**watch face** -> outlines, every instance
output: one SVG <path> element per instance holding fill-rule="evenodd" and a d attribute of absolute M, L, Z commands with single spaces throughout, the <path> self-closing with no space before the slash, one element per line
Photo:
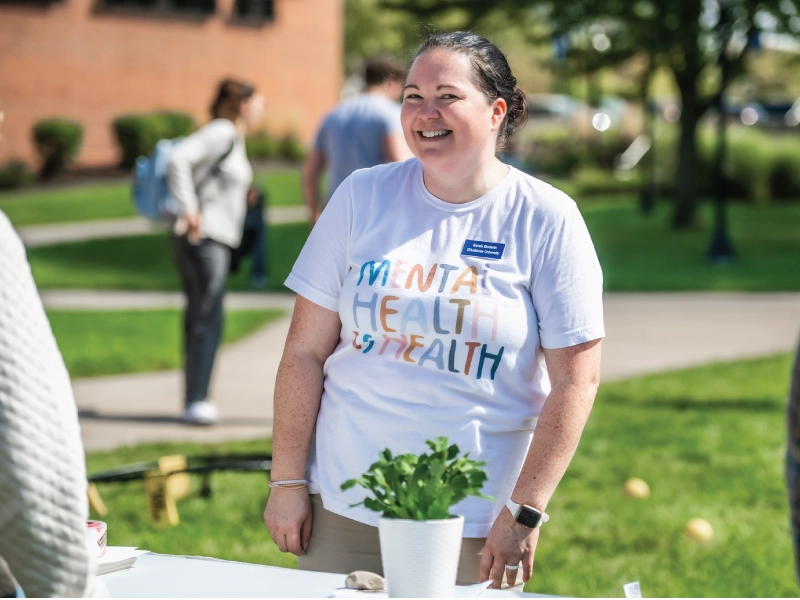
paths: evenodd
<path fill-rule="evenodd" d="M 524 505 L 520 507 L 516 520 L 520 524 L 528 528 L 534 528 L 538 526 L 541 520 L 542 516 L 540 512 L 527 506 Z"/>

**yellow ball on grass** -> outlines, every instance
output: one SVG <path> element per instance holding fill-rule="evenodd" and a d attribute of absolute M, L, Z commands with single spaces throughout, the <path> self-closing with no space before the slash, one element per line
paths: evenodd
<path fill-rule="evenodd" d="M 704 519 L 700 518 L 692 518 L 686 525 L 684 531 L 686 535 L 692 539 L 702 543 L 708 543 L 712 541 L 714 536 L 714 530 L 710 523 Z"/>
<path fill-rule="evenodd" d="M 627 480 L 624 486 L 624 492 L 626 496 L 633 498 L 640 498 L 642 499 L 650 497 L 650 489 L 648 484 L 643 479 L 633 477 Z"/>

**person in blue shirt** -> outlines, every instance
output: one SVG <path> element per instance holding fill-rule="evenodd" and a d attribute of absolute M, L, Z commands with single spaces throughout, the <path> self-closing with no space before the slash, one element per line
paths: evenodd
<path fill-rule="evenodd" d="M 302 175 L 302 187 L 312 226 L 316 223 L 328 200 L 339 185 L 354 171 L 382 164 L 403 160 L 412 156 L 405 141 L 401 125 L 399 100 L 405 75 L 405 67 L 389 57 L 374 57 L 365 62 L 365 88 L 362 93 L 341 103 L 326 115 L 316 136 L 313 147 L 304 164 Z M 321 178 L 327 167 L 329 174 L 328 189 L 324 195 L 320 194 Z"/>

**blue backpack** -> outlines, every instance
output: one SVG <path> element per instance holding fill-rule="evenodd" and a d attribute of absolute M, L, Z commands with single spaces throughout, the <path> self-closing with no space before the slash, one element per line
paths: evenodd
<path fill-rule="evenodd" d="M 136 210 L 142 216 L 152 221 L 160 223 L 170 223 L 178 216 L 178 206 L 168 186 L 167 173 L 171 153 L 174 147 L 183 138 L 161 139 L 148 157 L 142 156 L 138 157 L 135 167 L 132 194 Z M 198 184 L 198 188 L 205 184 L 210 178 L 218 174 L 220 165 L 233 149 L 233 142 L 230 147 L 212 166 L 202 181 Z"/>

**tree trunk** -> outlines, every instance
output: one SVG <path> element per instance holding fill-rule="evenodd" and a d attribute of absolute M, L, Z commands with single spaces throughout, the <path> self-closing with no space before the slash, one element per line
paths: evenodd
<path fill-rule="evenodd" d="M 675 197 L 675 207 L 673 217 L 673 227 L 678 228 L 689 228 L 696 224 L 697 194 L 698 187 L 697 150 L 696 132 L 700 115 L 697 88 L 697 76 L 684 73 L 677 77 L 682 103 L 680 126 L 680 139 L 678 147 L 678 164 L 676 176 Z"/>

